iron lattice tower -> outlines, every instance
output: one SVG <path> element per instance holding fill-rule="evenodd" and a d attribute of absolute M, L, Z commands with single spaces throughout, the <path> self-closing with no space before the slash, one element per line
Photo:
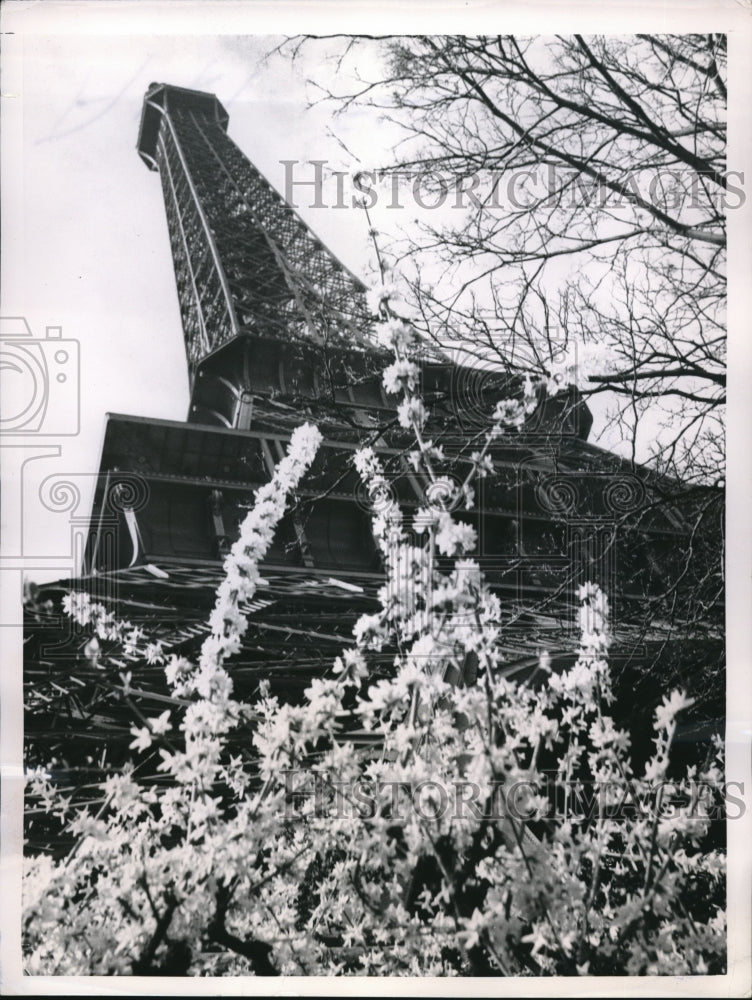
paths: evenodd
<path fill-rule="evenodd" d="M 323 432 L 324 442 L 294 506 L 280 524 L 268 563 L 289 575 L 301 573 L 301 585 L 333 572 L 346 587 L 362 588 L 382 579 L 383 567 L 371 530 L 370 514 L 351 457 L 365 440 L 379 449 L 394 493 L 408 515 L 429 501 L 428 484 L 405 456 L 413 442 L 396 421 L 397 398 L 384 392 L 382 373 L 387 355 L 371 342 L 364 286 L 330 253 L 227 135 L 229 116 L 214 94 L 154 83 L 145 95 L 137 148 L 147 167 L 160 172 L 191 377 L 191 408 L 186 423 L 111 415 L 104 442 L 86 563 L 95 572 L 154 567 L 172 581 L 200 566 L 215 574 L 237 533 L 254 490 L 271 476 L 294 426 L 312 418 Z M 586 444 L 592 417 L 576 391 L 562 399 L 542 397 L 520 433 L 493 444 L 494 473 L 461 515 L 475 527 L 489 583 L 516 599 L 535 604 L 541 593 L 557 593 L 564 616 L 578 582 L 591 578 L 610 587 L 615 575 L 615 521 L 639 508 L 651 478 Z M 465 477 L 472 465 L 470 450 L 497 402 L 522 390 L 505 372 L 486 374 L 429 356 L 420 364 L 421 393 L 429 412 L 425 430 Z M 640 531 L 664 546 L 686 529 L 664 505 L 658 515 L 640 517 Z M 123 476 L 142 481 L 143 506 L 121 500 L 132 491 Z M 614 476 L 628 497 L 617 510 L 610 504 Z M 115 527 L 111 556 L 105 545 L 103 524 L 109 515 Z M 634 571 L 636 595 L 650 586 L 642 566 Z"/>
<path fill-rule="evenodd" d="M 277 336 L 287 341 L 303 337 L 318 343 L 346 342 L 351 350 L 363 341 L 369 323 L 363 284 L 335 258 L 227 135 L 228 114 L 214 94 L 161 84 L 151 84 L 145 96 L 137 151 L 149 168 L 160 172 L 191 380 L 202 361 L 235 338 L 245 335 Z"/>

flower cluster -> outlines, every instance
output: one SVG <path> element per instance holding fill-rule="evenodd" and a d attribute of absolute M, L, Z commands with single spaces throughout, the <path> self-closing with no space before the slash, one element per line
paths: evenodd
<path fill-rule="evenodd" d="M 86 804 L 74 806 L 42 775 L 35 773 L 29 791 L 52 814 L 76 813 L 66 829 L 76 840 L 74 849 L 57 865 L 45 857 L 28 858 L 25 897 L 27 916 L 27 958 L 29 971 L 128 973 L 148 971 L 144 957 L 156 949 L 170 952 L 170 941 L 205 932 L 213 911 L 208 905 L 224 875 L 230 880 L 243 846 L 237 832 L 251 822 L 248 804 L 228 808 L 219 789 L 227 789 L 242 802 L 247 797 L 252 778 L 242 760 L 226 753 L 227 734 L 251 708 L 231 700 L 232 682 L 223 662 L 236 650 L 247 623 L 239 604 L 253 596 L 259 577 L 259 561 L 264 558 L 289 498 L 312 462 L 321 439 L 316 427 L 305 425 L 292 434 L 288 452 L 269 483 L 257 491 L 254 505 L 241 527 L 240 538 L 225 562 L 225 575 L 210 622 L 212 633 L 204 642 L 198 665 L 173 654 L 164 669 L 175 696 L 192 698 L 177 726 L 170 709 L 131 728 L 131 749 L 139 754 L 150 753 L 156 743 L 160 762 L 157 766 L 169 782 L 139 783 L 133 779 L 133 767 L 107 779 L 101 790 L 103 798 L 91 812 Z M 66 610 L 79 623 L 124 646 L 138 644 L 145 659 L 155 643 L 142 643 L 144 636 L 81 593 L 66 598 Z M 176 911 L 171 922 L 160 931 L 156 901 Z M 70 893 L 79 893 L 80 905 L 69 908 Z M 83 891 L 95 878 L 97 892 Z M 177 743 L 167 736 L 178 729 Z M 250 971 L 240 962 L 238 971 Z"/>
<path fill-rule="evenodd" d="M 25 881 L 25 953 L 30 974 L 328 975 L 474 975 L 695 974 L 723 970 L 723 855 L 704 844 L 712 819 L 710 808 L 668 811 L 665 803 L 687 800 L 691 783 L 721 781 L 721 751 L 683 776 L 670 771 L 678 715 L 692 703 L 681 690 L 664 699 L 655 712 L 653 749 L 644 765 L 633 765 L 630 734 L 614 719 L 609 652 L 612 645 L 609 604 L 597 585 L 579 590 L 580 643 L 565 667 L 542 649 L 530 684 L 514 680 L 502 653 L 504 610 L 473 556 L 476 532 L 454 512 L 470 486 L 435 469 L 441 451 L 422 436 L 426 420 L 412 363 L 405 355 L 413 333 L 390 313 L 395 290 L 383 285 L 369 299 L 395 355 L 388 384 L 403 394 L 400 419 L 415 432 L 415 464 L 434 490 L 409 527 L 373 448 L 359 450 L 354 463 L 373 504 L 373 530 L 385 563 L 378 607 L 357 619 L 351 643 L 311 683 L 298 704 L 283 704 L 265 688 L 254 705 L 236 701 L 227 661 L 239 649 L 264 558 L 291 494 L 312 461 L 321 436 L 311 427 L 300 428 L 270 483 L 260 489 L 229 556 L 198 664 L 173 654 L 78 593 L 66 601 L 68 613 L 98 636 L 160 663 L 182 707 L 134 723 L 132 748 L 139 760 L 103 782 L 100 799 L 73 804 L 39 771 L 30 776 L 29 791 L 38 807 L 62 817 L 74 845 L 64 858 L 28 857 Z M 493 474 L 490 441 L 523 421 L 536 395 L 530 381 L 521 400 L 499 407 L 482 448 L 471 456 L 471 475 Z M 146 761 L 157 767 L 156 779 L 141 776 Z"/>
<path fill-rule="evenodd" d="M 279 463 L 271 480 L 256 492 L 254 506 L 241 524 L 239 538 L 233 545 L 224 563 L 225 577 L 218 590 L 216 604 L 209 620 L 211 635 L 203 644 L 197 672 L 191 677 L 184 674 L 176 688 L 178 693 L 184 694 L 196 689 L 206 696 L 217 695 L 223 688 L 229 696 L 231 684 L 222 665 L 224 660 L 238 652 L 247 626 L 247 618 L 240 608 L 241 603 L 250 601 L 256 592 L 260 576 L 259 565 L 271 545 L 276 527 L 283 515 L 288 499 L 313 461 L 321 441 L 321 434 L 314 425 L 304 424 L 293 432 L 285 458 Z"/>

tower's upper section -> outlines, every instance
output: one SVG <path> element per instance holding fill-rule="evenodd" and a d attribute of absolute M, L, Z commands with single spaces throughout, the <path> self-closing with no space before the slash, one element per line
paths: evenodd
<path fill-rule="evenodd" d="M 145 95 L 137 145 L 140 156 L 151 170 L 158 170 L 157 149 L 160 125 L 164 116 L 181 108 L 194 111 L 203 116 L 214 120 L 226 132 L 229 121 L 229 115 L 214 94 L 158 83 L 151 83 Z"/>
<path fill-rule="evenodd" d="M 137 150 L 148 167 L 160 173 L 192 384 L 199 364 L 237 337 L 250 336 L 357 345 L 369 324 L 363 285 L 328 251 L 227 135 L 228 115 L 214 94 L 161 84 L 151 84 L 145 96 Z"/>

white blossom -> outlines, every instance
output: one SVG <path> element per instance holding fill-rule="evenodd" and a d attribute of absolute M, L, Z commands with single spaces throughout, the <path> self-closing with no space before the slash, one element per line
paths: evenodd
<path fill-rule="evenodd" d="M 394 394 L 406 391 L 414 391 L 418 381 L 420 370 L 415 363 L 406 359 L 398 359 L 385 369 L 383 375 L 383 384 L 387 393 Z"/>
<path fill-rule="evenodd" d="M 366 303 L 370 313 L 376 316 L 381 315 L 382 307 L 385 303 L 394 302 L 398 295 L 397 289 L 395 284 L 391 282 L 383 282 L 375 285 L 368 289 L 366 293 Z"/>
<path fill-rule="evenodd" d="M 410 429 L 414 426 L 422 428 L 427 418 L 427 414 L 422 402 L 418 397 L 407 396 L 397 408 L 397 414 L 399 423 L 403 428 Z"/>
<path fill-rule="evenodd" d="M 387 320 L 377 324 L 375 330 L 378 344 L 388 350 L 393 350 L 399 357 L 410 349 L 414 341 L 414 334 L 410 325 L 402 319 L 396 317 L 392 317 Z"/>
<path fill-rule="evenodd" d="M 656 708 L 654 725 L 657 730 L 667 730 L 672 727 L 677 714 L 687 708 L 694 704 L 695 699 L 688 697 L 682 690 L 675 690 L 668 696 L 664 696 L 662 704 Z"/>
<path fill-rule="evenodd" d="M 471 526 L 454 520 L 449 513 L 443 512 L 439 516 L 439 526 L 436 536 L 436 543 L 439 550 L 444 556 L 455 556 L 465 554 L 472 550 L 476 545 L 477 537 L 475 529 Z"/>

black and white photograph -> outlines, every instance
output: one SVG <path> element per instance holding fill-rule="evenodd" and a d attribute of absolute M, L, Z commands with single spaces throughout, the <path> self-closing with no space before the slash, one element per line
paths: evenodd
<path fill-rule="evenodd" d="M 0 350 L 2 829 L 2 992 L 383 995 L 750 996 L 750 610 L 750 170 L 750 8 L 744 4 L 584 7 L 513 4 L 368 8 L 334 4 L 5 2 L 2 12 L 2 268 Z"/>

